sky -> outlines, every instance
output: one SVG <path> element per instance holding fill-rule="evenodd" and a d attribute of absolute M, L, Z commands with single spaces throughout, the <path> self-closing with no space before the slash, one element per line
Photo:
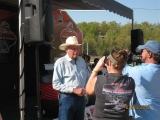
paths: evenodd
<path fill-rule="evenodd" d="M 157 23 L 155 24 L 160 23 L 160 0 L 115 0 L 118 2 L 132 9 L 134 13 L 134 22 L 137 22 L 139 24 L 146 21 L 152 24 Z M 114 21 L 121 24 L 122 25 L 129 23 L 132 23 L 132 20 L 114 13 L 113 12 L 103 11 L 83 11 L 79 12 L 75 11 L 67 11 L 67 12 L 71 18 L 72 18 L 75 23 L 88 22 L 97 22 L 101 23 L 103 21 L 109 22 Z"/>

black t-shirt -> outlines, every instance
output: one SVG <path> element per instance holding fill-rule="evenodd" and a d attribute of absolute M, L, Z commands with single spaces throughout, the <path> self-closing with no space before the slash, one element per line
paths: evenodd
<path fill-rule="evenodd" d="M 93 120 L 127 120 L 129 116 L 129 112 L 126 108 L 126 105 L 128 105 L 133 93 L 134 93 L 135 85 L 134 80 L 130 77 L 128 77 L 124 75 L 118 74 L 108 73 L 105 75 L 100 75 L 97 77 L 97 81 L 95 87 L 95 91 L 96 99 L 94 111 L 94 116 Z"/>

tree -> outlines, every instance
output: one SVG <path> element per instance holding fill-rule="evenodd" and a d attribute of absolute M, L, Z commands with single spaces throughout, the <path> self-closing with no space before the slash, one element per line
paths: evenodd
<path fill-rule="evenodd" d="M 109 54 L 111 50 L 116 49 L 129 49 L 130 51 L 131 43 L 131 35 L 132 25 L 129 23 L 122 25 L 118 23 L 115 22 L 117 21 L 114 21 L 107 23 L 104 21 L 101 23 L 96 22 L 92 22 L 88 23 L 84 22 L 78 24 L 79 29 L 81 29 L 83 33 L 83 53 L 87 53 L 87 42 L 88 44 L 88 51 L 89 55 L 100 55 L 100 56 Z M 149 40 L 155 40 L 159 42 L 160 42 L 160 24 L 151 24 L 145 21 L 140 24 L 139 25 L 136 21 L 134 24 L 134 29 L 141 29 L 143 30 L 143 34 L 144 42 L 146 42 Z"/>
<path fill-rule="evenodd" d="M 99 40 L 97 45 L 96 48 L 96 52 L 98 56 L 102 56 L 105 55 L 107 48 L 106 42 L 101 38 L 101 40 Z"/>

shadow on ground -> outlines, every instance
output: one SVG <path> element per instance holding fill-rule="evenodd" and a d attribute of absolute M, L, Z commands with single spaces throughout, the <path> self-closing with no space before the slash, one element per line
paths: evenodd
<path fill-rule="evenodd" d="M 25 101 L 25 107 L 24 114 L 25 112 L 24 119 L 25 120 L 52 120 L 58 116 L 58 112 L 56 109 L 57 113 L 53 112 L 53 113 L 52 115 L 52 111 L 46 112 L 47 113 L 48 112 L 49 114 L 42 115 L 42 111 L 44 111 L 43 109 L 41 112 L 41 118 L 38 118 L 37 112 L 38 114 L 37 99 L 35 98 L 27 98 Z M 19 104 L 19 100 L 17 97 L 17 99 L 1 100 L 0 103 L 1 112 L 3 119 L 4 120 L 20 120 L 20 115 Z"/>

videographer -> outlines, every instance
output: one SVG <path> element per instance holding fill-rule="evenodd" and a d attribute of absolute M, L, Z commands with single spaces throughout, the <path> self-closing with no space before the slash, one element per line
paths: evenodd
<path fill-rule="evenodd" d="M 159 60 L 160 62 L 160 45 L 158 42 L 151 40 L 147 42 L 146 41 L 145 45 L 140 45 L 139 44 L 138 49 L 142 50 L 141 56 L 142 56 L 141 60 L 142 64 L 137 66 L 131 67 L 133 66 L 126 65 L 123 70 L 123 74 L 133 78 L 135 81 L 136 86 L 135 89 L 136 94 L 134 96 L 131 102 L 132 105 L 129 107 L 134 109 L 130 109 L 130 113 L 133 117 L 134 119 L 139 120 L 159 120 L 160 118 L 160 112 L 159 114 L 160 108 L 160 92 L 157 91 L 160 91 L 160 66 L 158 63 Z"/>

